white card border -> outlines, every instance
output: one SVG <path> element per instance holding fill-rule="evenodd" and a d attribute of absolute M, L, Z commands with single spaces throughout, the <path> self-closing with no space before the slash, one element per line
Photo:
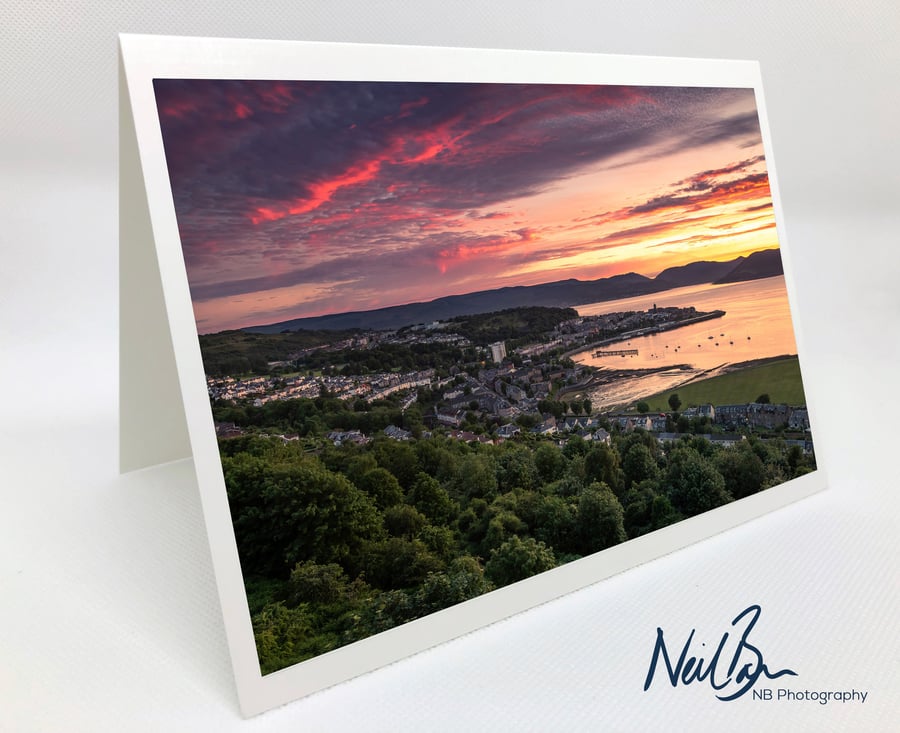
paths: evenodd
<path fill-rule="evenodd" d="M 131 248 L 153 236 L 159 269 L 159 286 L 167 312 L 171 346 L 157 339 L 161 359 L 175 362 L 181 394 L 173 392 L 168 407 L 143 421 L 122 417 L 123 444 L 140 445 L 139 429 L 149 432 L 173 430 L 159 416 L 183 409 L 191 447 L 176 436 L 165 457 L 172 460 L 188 452 L 193 457 L 241 709 L 247 717 L 398 660 L 590 584 L 730 528 L 825 488 L 825 473 L 817 453 L 818 470 L 765 491 L 558 568 L 263 677 L 259 665 L 230 516 L 175 213 L 152 82 L 154 78 L 188 78 L 298 80 L 449 81 L 739 87 L 755 91 L 785 277 L 801 364 L 804 351 L 796 316 L 796 293 L 786 240 L 758 63 L 749 61 L 617 56 L 576 53 L 125 35 L 120 40 L 120 106 L 123 129 L 133 120 L 140 171 L 122 169 L 122 179 L 142 175 L 151 230 L 132 244 L 128 227 L 123 225 L 121 247 L 123 260 L 134 256 Z M 160 455 L 123 457 L 123 471 L 160 460 Z M 133 393 L 137 378 L 123 357 L 122 394 Z M 126 354 L 135 339 L 127 336 L 131 323 L 123 323 L 121 351 Z M 806 382 L 807 406 L 814 423 L 813 397 Z M 123 278 L 122 303 L 132 300 Z M 130 145 L 126 129 L 121 145 Z M 130 189 L 125 199 L 141 194 Z M 128 165 L 124 149 L 120 165 Z"/>

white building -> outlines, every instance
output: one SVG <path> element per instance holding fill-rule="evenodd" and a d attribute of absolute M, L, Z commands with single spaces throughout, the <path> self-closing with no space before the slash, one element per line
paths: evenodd
<path fill-rule="evenodd" d="M 501 363 L 507 355 L 505 344 L 503 341 L 499 341 L 490 345 L 492 360 L 497 363 Z"/>

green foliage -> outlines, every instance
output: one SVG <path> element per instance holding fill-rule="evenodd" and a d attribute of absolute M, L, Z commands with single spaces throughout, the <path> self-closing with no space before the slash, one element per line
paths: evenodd
<path fill-rule="evenodd" d="M 529 537 L 523 539 L 517 536 L 513 536 L 493 551 L 485 567 L 485 574 L 490 581 L 499 587 L 527 578 L 550 569 L 556 566 L 556 561 L 552 551 L 542 542 Z"/>
<path fill-rule="evenodd" d="M 369 584 L 385 590 L 408 588 L 422 582 L 428 573 L 443 570 L 443 563 L 421 540 L 402 537 L 391 537 L 383 541 L 370 543 L 361 551 L 361 567 L 365 579 Z"/>
<path fill-rule="evenodd" d="M 617 493 L 622 489 L 624 482 L 624 476 L 621 466 L 618 452 L 613 448 L 603 443 L 597 443 L 589 450 L 585 457 L 584 463 L 585 479 L 586 483 L 597 482 L 605 483 Z"/>
<path fill-rule="evenodd" d="M 657 463 L 648 447 L 642 443 L 638 443 L 631 446 L 625 454 L 622 463 L 626 486 L 632 486 L 648 479 L 654 480 L 658 477 L 660 472 Z"/>
<path fill-rule="evenodd" d="M 682 402 L 677 393 L 672 393 L 668 399 L 668 404 L 673 412 L 677 412 L 681 406 Z"/>
<path fill-rule="evenodd" d="M 220 441 L 222 462 L 262 669 L 268 672 L 392 627 L 656 529 L 812 470 L 816 459 L 781 440 L 749 439 L 732 448 L 723 448 L 691 432 L 661 447 L 655 435 L 638 430 L 614 436 L 612 445 L 589 443 L 573 436 L 562 451 L 554 443 L 529 436 L 495 446 L 471 445 L 438 435 L 401 443 L 380 436 L 367 445 L 318 443 L 317 454 L 308 453 L 310 442 L 289 442 L 250 434 Z M 332 422 L 371 414 L 383 405 L 343 402 L 327 397 L 294 401 L 271 412 L 242 405 L 246 418 Z"/>
<path fill-rule="evenodd" d="M 449 524 L 459 511 L 459 504 L 451 499 L 448 493 L 436 479 L 424 472 L 419 472 L 408 496 L 408 501 L 431 521 L 440 524 Z"/>
<path fill-rule="evenodd" d="M 480 553 L 485 556 L 509 539 L 527 531 L 527 525 L 512 511 L 494 507 L 487 513 L 487 527 L 480 545 Z"/>
<path fill-rule="evenodd" d="M 412 485 L 420 471 L 415 451 L 408 443 L 386 439 L 376 442 L 375 447 L 375 454 L 378 464 L 394 475 L 402 488 L 407 491 Z"/>
<path fill-rule="evenodd" d="M 577 311 L 571 308 L 533 307 L 520 307 L 495 312 L 458 317 L 450 320 L 452 330 L 468 338 L 475 344 L 485 345 L 498 341 L 511 341 L 515 344 L 526 343 L 539 338 L 562 322 L 577 317 Z"/>
<path fill-rule="evenodd" d="M 532 489 L 539 485 L 540 480 L 532 451 L 523 446 L 513 446 L 503 452 L 497 462 L 498 489 L 502 491 L 508 491 L 514 489 Z"/>
<path fill-rule="evenodd" d="M 278 334 L 262 334 L 236 330 L 200 335 L 200 346 L 204 364 L 205 373 L 209 375 L 238 375 L 252 373 L 266 373 L 268 369 L 268 362 L 286 360 L 293 354 L 303 349 L 347 338 L 352 332 L 304 331 L 295 331 Z"/>
<path fill-rule="evenodd" d="M 223 457 L 222 462 L 238 547 L 244 572 L 278 576 L 303 560 L 347 563 L 366 541 L 378 537 L 382 531 L 380 515 L 371 499 L 343 476 L 327 470 L 316 459 L 308 458 L 291 463 L 271 463 L 259 457 L 244 453 L 231 457 Z"/>
<path fill-rule="evenodd" d="M 492 500 L 496 495 L 498 486 L 495 463 L 489 455 L 483 454 L 469 454 L 460 461 L 457 473 L 450 483 L 451 496 L 461 499 L 481 498 L 487 500 Z"/>
<path fill-rule="evenodd" d="M 279 578 L 271 578 L 263 576 L 247 575 L 244 581 L 250 614 L 254 615 L 258 613 L 269 603 L 286 600 L 289 592 L 286 582 Z"/>
<path fill-rule="evenodd" d="M 428 524 L 423 527 L 418 533 L 418 537 L 430 552 L 444 562 L 452 562 L 458 552 L 458 546 L 456 534 L 448 527 Z"/>
<path fill-rule="evenodd" d="M 748 443 L 744 442 L 739 445 L 722 451 L 716 456 L 715 463 L 717 469 L 721 474 L 730 493 L 736 500 L 761 491 L 766 480 L 766 467 L 762 460 L 753 451 Z"/>
<path fill-rule="evenodd" d="M 422 615 L 436 611 L 479 596 L 494 588 L 485 577 L 484 571 L 476 560 L 470 556 L 463 556 L 453 561 L 447 571 L 429 574 L 415 596 L 414 602 L 418 610 Z"/>
<path fill-rule="evenodd" d="M 571 552 L 578 552 L 576 506 L 572 499 L 568 500 L 558 495 L 531 492 L 519 497 L 517 513 L 527 525 L 532 536 L 555 550 L 558 555 Z"/>
<path fill-rule="evenodd" d="M 357 485 L 372 498 L 380 509 L 391 507 L 401 502 L 403 498 L 403 491 L 396 477 L 388 469 L 377 467 L 368 471 L 361 476 Z"/>
<path fill-rule="evenodd" d="M 674 449 L 669 457 L 669 464 L 666 476 L 667 494 L 672 504 L 678 511 L 687 516 L 693 516 L 730 502 L 732 497 L 725 488 L 725 481 L 709 459 L 703 457 L 693 447 L 679 446 Z"/>
<path fill-rule="evenodd" d="M 643 401 L 639 401 L 636 405 L 636 408 L 640 414 L 645 414 L 649 412 L 650 408 L 647 402 Z"/>
<path fill-rule="evenodd" d="M 533 461 L 541 483 L 546 484 L 559 479 L 565 474 L 566 464 L 566 460 L 561 450 L 551 443 L 542 442 L 535 450 L 533 456 Z"/>
<path fill-rule="evenodd" d="M 312 621 L 302 606 L 291 610 L 280 603 L 276 603 L 267 606 L 253 618 L 253 630 L 262 673 L 266 674 L 328 650 L 322 647 L 332 647 L 337 645 L 336 639 L 326 640 L 324 644 L 310 643 L 316 639 Z"/>
<path fill-rule="evenodd" d="M 564 415 L 567 409 L 567 403 L 560 401 L 548 399 L 542 399 L 538 401 L 538 410 L 543 414 L 548 414 L 553 415 L 559 421 Z"/>
<path fill-rule="evenodd" d="M 768 393 L 762 393 L 754 400 L 756 403 L 763 404 L 770 404 L 771 400 Z"/>
<path fill-rule="evenodd" d="M 325 603 L 333 603 L 341 599 L 348 591 L 348 580 L 341 566 L 335 563 L 320 564 L 310 561 L 305 561 L 297 564 L 291 572 L 289 583 L 289 603 L 294 606 L 304 602 Z"/>
<path fill-rule="evenodd" d="M 579 496 L 577 519 L 578 534 L 581 554 L 590 554 L 622 542 L 627 538 L 624 526 L 624 511 L 620 502 L 610 489 L 602 484 L 593 484 Z"/>
<path fill-rule="evenodd" d="M 389 534 L 395 537 L 403 537 L 411 539 L 418 535 L 427 522 L 425 515 L 409 505 L 403 504 L 390 507 L 384 511 L 384 525 Z"/>

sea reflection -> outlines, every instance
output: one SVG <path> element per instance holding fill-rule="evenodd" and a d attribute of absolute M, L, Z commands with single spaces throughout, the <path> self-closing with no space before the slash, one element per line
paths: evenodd
<path fill-rule="evenodd" d="M 605 313 L 673 306 L 681 307 L 694 306 L 700 311 L 725 310 L 723 318 L 706 321 L 670 331 L 643 336 L 607 348 L 638 349 L 638 355 L 594 357 L 592 349 L 573 356 L 576 362 L 604 369 L 643 369 L 671 367 L 654 374 L 633 377 L 605 387 L 591 397 L 598 406 L 617 404 L 673 387 L 690 380 L 713 375 L 727 365 L 787 354 L 796 354 L 796 345 L 784 277 L 779 276 L 732 284 L 690 286 L 648 295 L 576 307 L 580 315 L 596 315 Z"/>

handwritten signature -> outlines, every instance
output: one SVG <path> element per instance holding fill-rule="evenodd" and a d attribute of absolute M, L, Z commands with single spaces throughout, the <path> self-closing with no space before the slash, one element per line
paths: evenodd
<path fill-rule="evenodd" d="M 763 653 L 747 640 L 758 620 L 762 610 L 759 605 L 751 605 L 737 616 L 731 624 L 734 628 L 749 618 L 731 656 L 726 673 L 722 674 L 722 666 L 727 658 L 726 650 L 731 632 L 724 632 L 712 658 L 708 661 L 701 656 L 695 656 L 691 647 L 697 629 L 692 629 L 673 668 L 662 628 L 657 628 L 657 638 L 643 690 L 648 690 L 654 678 L 659 660 L 663 660 L 669 681 L 674 688 L 679 684 L 687 685 L 708 680 L 712 688 L 719 693 L 715 696 L 721 701 L 733 701 L 748 692 L 762 675 L 771 680 L 786 675 L 798 676 L 796 672 L 786 669 L 771 673 L 763 660 Z"/>

